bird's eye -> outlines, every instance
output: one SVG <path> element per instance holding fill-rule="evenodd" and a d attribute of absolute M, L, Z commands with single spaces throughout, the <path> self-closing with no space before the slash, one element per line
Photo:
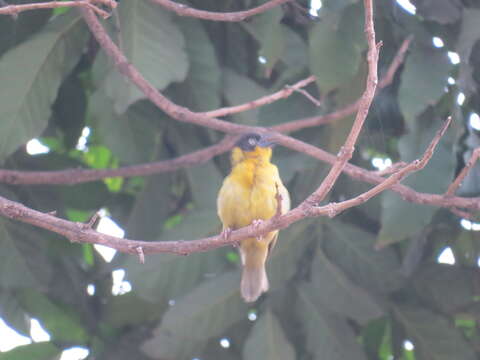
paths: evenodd
<path fill-rule="evenodd" d="M 256 140 L 253 138 L 249 138 L 248 140 L 248 144 L 252 146 L 256 145 Z"/>

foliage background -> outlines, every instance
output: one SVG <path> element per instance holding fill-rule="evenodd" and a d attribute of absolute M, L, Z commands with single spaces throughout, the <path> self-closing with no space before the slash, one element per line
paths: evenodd
<path fill-rule="evenodd" d="M 90 359 L 393 359 L 478 359 L 480 342 L 477 320 L 479 316 L 478 233 L 460 226 L 460 218 L 444 209 L 409 203 L 389 192 L 333 219 L 304 220 L 283 231 L 267 268 L 272 290 L 254 305 L 244 305 L 239 296 L 238 255 L 230 248 L 182 257 L 162 254 L 148 257 L 144 266 L 134 256 L 118 254 L 108 263 L 88 244 L 72 244 L 57 235 L 0 218 L 0 315 L 11 327 L 28 336 L 31 317 L 38 319 L 51 336 L 51 341 L 22 346 L 0 355 L 0 359 L 57 359 L 63 349 L 76 345 L 90 349 Z M 366 73 L 362 2 L 354 0 L 324 0 L 317 20 L 291 5 L 276 8 L 243 23 L 220 23 L 177 17 L 147 0 L 120 1 L 116 15 L 104 23 L 132 63 L 173 101 L 198 112 L 241 103 L 273 92 L 313 72 L 318 82 L 307 90 L 324 101 L 319 109 L 300 94 L 265 107 L 229 117 L 232 122 L 266 126 L 333 111 L 360 97 Z M 219 141 L 221 133 L 175 122 L 149 103 L 139 91 L 120 76 L 93 39 L 77 10 L 33 11 L 0 19 L 0 161 L 8 169 L 49 170 L 81 167 L 106 168 L 172 158 Z M 419 156 L 445 117 L 451 113 L 455 121 L 427 167 L 404 182 L 418 191 L 442 194 L 479 142 L 478 131 L 468 122 L 480 107 L 480 6 L 474 0 L 416 0 L 417 15 L 410 15 L 394 1 L 376 1 L 375 15 L 377 38 L 382 41 L 380 75 L 385 71 L 402 41 L 413 34 L 409 55 L 392 85 L 378 93 L 352 162 L 372 170 L 372 158 L 409 161 Z M 105 209 L 130 238 L 153 240 L 194 239 L 220 232 L 215 205 L 216 194 L 229 167 L 226 155 L 201 166 L 146 178 L 112 179 L 72 186 L 45 185 L 23 186 L 0 185 L 0 195 L 42 211 L 57 210 L 58 216 L 85 222 L 97 209 Z M 318 186 L 329 167 L 305 156 L 277 147 L 274 158 L 296 205 Z M 296 137 L 336 154 L 350 128 L 352 117 L 331 124 L 294 133 Z M 257 5 L 257 0 L 190 0 L 191 6 L 212 11 L 235 11 Z M 369 186 L 342 176 L 327 200 L 336 201 L 357 195 Z M 124 294 L 112 293 L 112 270 L 124 269 L 133 290 Z M 460 195 L 479 196 L 479 166 L 475 167 L 460 189 Z M 51 150 L 47 154 L 30 156 L 24 144 L 36 137 Z M 449 246 L 456 260 L 454 265 L 439 264 L 437 258 Z M 434 47 L 432 37 L 442 38 L 444 47 Z M 229 338 L 229 348 L 219 346 L 220 338 Z M 452 61 L 447 52 L 457 52 L 461 61 Z M 85 291 L 90 284 L 96 289 L 92 296 Z M 415 350 L 404 344 L 409 339 Z"/>

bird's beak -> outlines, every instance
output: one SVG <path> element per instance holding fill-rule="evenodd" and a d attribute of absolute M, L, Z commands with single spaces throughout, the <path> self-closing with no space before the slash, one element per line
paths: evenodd
<path fill-rule="evenodd" d="M 263 137 L 265 138 L 261 138 L 257 145 L 261 147 L 271 147 L 275 145 L 275 143 L 273 142 L 271 137 Z"/>

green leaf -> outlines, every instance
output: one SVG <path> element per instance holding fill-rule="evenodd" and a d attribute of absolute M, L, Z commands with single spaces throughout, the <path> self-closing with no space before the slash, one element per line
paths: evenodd
<path fill-rule="evenodd" d="M 159 89 L 165 89 L 170 83 L 184 81 L 188 68 L 188 61 L 185 49 L 185 42 L 184 37 L 171 17 L 171 13 L 148 0 L 122 1 L 118 7 L 121 41 L 120 45 L 129 62 L 133 64 L 152 85 Z M 129 106 L 136 101 L 146 97 L 133 83 L 126 79 L 113 68 L 106 79 L 107 94 L 113 99 L 116 112 L 120 114 L 124 113 Z"/>
<path fill-rule="evenodd" d="M 153 161 L 161 142 L 161 128 L 159 122 L 159 118 L 163 116 L 160 111 L 152 104 L 145 102 L 141 102 L 134 105 L 121 115 L 116 114 L 114 110 L 112 101 L 106 96 L 103 87 L 93 94 L 89 106 L 89 111 L 94 127 L 95 134 L 101 142 L 108 146 L 111 151 L 123 164 L 134 164 Z"/>
<path fill-rule="evenodd" d="M 426 264 L 416 273 L 414 281 L 414 286 L 418 294 L 433 307 L 447 313 L 463 308 L 474 302 L 474 297 L 478 292 L 475 287 L 475 283 L 477 275 L 476 269 L 470 268 L 464 268 L 443 264 Z"/>
<path fill-rule="evenodd" d="M 29 336 L 30 328 L 30 319 L 24 311 L 15 296 L 13 291 L 9 291 L 3 288 L 0 288 L 0 317 L 11 327 L 25 336 Z"/>
<path fill-rule="evenodd" d="M 324 237 L 325 241 L 323 247 L 327 258 L 341 268 L 351 280 L 368 290 L 380 293 L 387 293 L 397 289 L 402 285 L 403 279 L 399 272 L 400 268 L 399 258 L 393 249 L 389 248 L 378 250 L 374 249 L 375 239 L 373 235 L 364 231 L 357 227 L 338 221 L 329 221 L 327 225 Z"/>
<path fill-rule="evenodd" d="M 0 60 L 0 83 L 9 85 L 0 91 L 0 135 L 0 161 L 12 153 L 22 144 L 34 137 L 39 136 L 46 126 L 51 113 L 51 107 L 57 95 L 57 91 L 62 81 L 71 71 L 81 55 L 88 36 L 83 20 L 76 11 L 54 18 L 43 30 L 29 40 L 10 50 Z"/>
<path fill-rule="evenodd" d="M 51 277 L 53 269 L 45 256 L 46 244 L 45 239 L 38 235 L 42 233 L 32 231 L 24 225 L 14 224 L 7 220 L 1 219 L 0 222 L 0 284 L 5 288 L 24 288 L 31 287 L 35 288 L 42 284 L 46 285 Z"/>
<path fill-rule="evenodd" d="M 322 11 L 326 10 L 335 11 L 339 11 L 343 9 L 345 7 L 351 4 L 358 2 L 358 0 L 324 0 L 322 4 Z"/>
<path fill-rule="evenodd" d="M 251 31 L 260 44 L 259 56 L 265 57 L 266 61 L 264 65 L 266 69 L 266 77 L 268 77 L 276 63 L 282 56 L 285 49 L 285 35 L 283 32 L 283 27 L 281 23 L 283 16 L 283 11 L 281 7 L 276 7 L 271 10 L 263 13 L 258 16 L 254 17 L 251 24 L 246 24 L 247 28 Z"/>
<path fill-rule="evenodd" d="M 62 351 L 53 344 L 49 342 L 42 342 L 40 343 L 31 343 L 33 344 L 19 346 L 9 351 L 4 353 L 0 353 L 0 360 L 24 360 L 28 359 L 43 360 L 56 360 Z"/>
<path fill-rule="evenodd" d="M 44 9 L 40 11 L 26 11 L 17 17 L 5 15 L 0 18 L 0 56 L 7 50 L 23 42 L 31 36 L 41 31 L 52 15 L 51 9 Z M 7 3 L 11 5 L 43 2 L 40 0 L 33 1 L 27 0 L 14 0 Z"/>
<path fill-rule="evenodd" d="M 85 125 L 85 120 L 87 101 L 86 93 L 79 78 L 77 73 L 74 73 L 65 80 L 59 89 L 58 96 L 53 106 L 53 112 L 52 117 L 54 122 L 62 131 L 64 135 L 64 140 L 65 146 L 69 149 L 73 149 L 77 144 L 80 136 Z"/>
<path fill-rule="evenodd" d="M 150 321 L 159 314 L 159 309 L 158 305 L 144 300 L 135 295 L 133 292 L 128 293 L 120 296 L 112 296 L 109 298 L 108 305 L 105 309 L 104 317 L 102 320 L 106 321 L 108 324 L 118 329 L 127 326 L 142 326 L 142 324 Z"/>
<path fill-rule="evenodd" d="M 149 255 L 145 264 L 139 264 L 138 259 L 132 256 L 128 257 L 122 265 L 126 270 L 127 274 L 127 278 L 132 284 L 133 289 L 138 296 L 153 303 L 161 303 L 166 304 L 171 300 L 175 300 L 186 293 L 200 281 L 205 279 L 214 274 L 218 274 L 225 270 L 224 259 L 217 253 L 212 252 L 208 253 L 192 254 L 187 257 L 183 257 L 176 255 L 163 254 Z"/>
<path fill-rule="evenodd" d="M 433 360 L 473 360 L 477 358 L 471 346 L 464 339 L 460 331 L 453 326 L 447 319 L 426 309 L 403 306 L 395 306 L 394 311 L 395 317 L 404 325 L 407 334 L 414 344 L 417 358 Z"/>
<path fill-rule="evenodd" d="M 374 298 L 364 289 L 358 286 L 347 277 L 340 268 L 339 268 L 326 257 L 320 249 L 317 249 L 311 270 L 314 275 L 311 280 L 311 284 L 304 289 L 316 303 L 320 304 L 333 313 L 353 319 L 361 324 L 365 324 L 369 321 L 383 315 L 383 310 Z"/>
<path fill-rule="evenodd" d="M 167 254 L 161 254 L 149 255 L 145 264 L 140 264 L 137 257 L 129 256 L 121 266 L 126 268 L 128 279 L 131 283 L 137 295 L 150 302 L 162 302 L 166 304 L 170 299 L 175 299 L 184 294 L 200 281 L 212 274 L 217 274 L 223 272 L 225 268 L 225 262 L 218 252 L 192 254 L 187 257 Z M 212 229 L 220 229 L 220 223 L 214 210 L 208 211 L 193 211 L 186 214 L 183 219 L 182 223 L 177 226 L 162 232 L 159 240 L 177 240 L 199 238 L 212 234 Z"/>
<path fill-rule="evenodd" d="M 61 186 L 60 189 L 63 196 L 63 200 L 66 206 L 79 210 L 97 210 L 103 207 L 109 198 L 110 194 L 105 184 L 101 182 L 92 182 L 77 184 L 74 187 L 70 186 Z M 89 196 L 85 196 L 85 194 L 89 194 Z"/>
<path fill-rule="evenodd" d="M 287 281 L 291 279 L 299 269 L 299 263 L 302 257 L 305 253 L 305 248 L 313 241 L 320 241 L 321 235 L 317 231 L 313 231 L 308 227 L 316 220 L 310 219 L 292 225 L 285 229 L 280 231 L 276 246 L 273 249 L 267 260 L 266 268 L 270 286 L 270 291 L 274 291 L 284 286 L 291 286 Z"/>
<path fill-rule="evenodd" d="M 398 97 L 399 105 L 402 112 L 409 127 L 412 127 L 416 117 L 428 107 L 435 104 L 444 93 L 444 89 L 447 84 L 447 76 L 451 67 L 446 51 L 418 46 L 414 46 L 404 65 Z"/>
<path fill-rule="evenodd" d="M 81 321 L 80 314 L 59 304 L 54 303 L 46 296 L 38 292 L 27 289 L 18 293 L 19 300 L 27 312 L 33 317 L 38 318 L 47 331 L 51 336 L 53 341 L 63 342 L 77 344 L 85 344 L 89 336 Z"/>
<path fill-rule="evenodd" d="M 305 331 L 306 337 L 306 348 L 313 355 L 313 359 L 318 360 L 328 359 L 329 360 L 343 360 L 347 359 L 366 360 L 365 355 L 355 338 L 355 334 L 353 330 L 345 320 L 337 316 L 330 314 L 311 298 L 306 291 L 304 287 L 299 288 L 299 300 L 296 309 L 296 311 Z"/>
<path fill-rule="evenodd" d="M 224 90 L 223 88 L 224 95 L 228 103 L 232 106 L 242 104 L 246 102 L 252 101 L 268 94 L 266 90 L 249 78 L 241 75 L 229 69 L 225 69 L 223 75 L 223 82 Z M 259 108 L 239 113 L 232 116 L 235 121 L 241 123 L 251 125 L 257 125 L 258 117 Z"/>
<path fill-rule="evenodd" d="M 361 53 L 365 46 L 365 42 L 361 36 L 363 37 L 362 8 L 355 5 L 351 5 L 342 12 L 340 19 L 335 13 L 328 17 L 317 23 L 312 29 L 309 36 L 309 58 L 311 71 L 316 77 L 319 88 L 326 93 L 352 78 L 357 73 L 361 58 Z"/>
<path fill-rule="evenodd" d="M 259 125 L 267 127 L 286 122 L 292 121 L 292 119 L 299 119 L 314 116 L 318 114 L 318 108 L 309 100 L 304 95 L 297 93 L 295 93 L 285 99 L 280 100 L 268 105 L 261 107 L 258 112 Z"/>
<path fill-rule="evenodd" d="M 142 345 L 142 350 L 149 356 L 155 358 L 164 358 L 185 359 L 201 352 L 206 339 L 220 335 L 233 324 L 246 317 L 248 308 L 241 298 L 239 292 L 239 286 L 240 280 L 238 272 L 229 272 L 204 282 L 188 294 L 175 302 L 163 316 L 161 324 L 153 332 L 153 336 Z"/>
<path fill-rule="evenodd" d="M 475 67 L 470 58 L 474 47 L 478 40 L 480 40 L 480 29 L 477 22 L 480 15 L 480 9 L 470 8 L 464 8 L 462 16 L 460 34 L 458 40 L 456 50 L 459 55 L 461 60 L 458 81 L 461 91 L 470 94 L 476 91 L 478 86 L 472 77 Z"/>
<path fill-rule="evenodd" d="M 392 192 L 387 192 L 382 195 L 382 209 L 381 222 L 382 226 L 377 241 L 378 246 L 383 246 L 403 240 L 417 233 L 429 223 L 437 209 L 434 207 L 401 200 L 398 195 Z M 453 177 L 455 169 L 455 157 L 452 143 L 447 134 L 437 147 L 431 159 L 424 169 L 409 176 L 403 183 L 419 192 L 432 193 L 443 193 L 447 188 Z M 432 115 L 432 120 L 423 117 L 411 125 L 411 131 L 400 139 L 399 148 L 402 160 L 408 162 L 420 157 L 424 152 L 439 126 L 436 116 Z"/>
<path fill-rule="evenodd" d="M 417 13 L 419 14 L 427 20 L 431 21 L 435 21 L 442 24 L 451 24 L 456 22 L 460 18 L 462 5 L 460 0 L 417 0 L 414 2 L 417 9 Z"/>
<path fill-rule="evenodd" d="M 191 18 L 184 17 L 178 19 L 186 42 L 186 49 L 189 59 L 190 66 L 186 80 L 178 86 L 181 88 L 181 95 L 178 100 L 179 103 L 189 107 L 193 111 L 206 111 L 215 109 L 220 107 L 221 77 L 221 68 L 218 62 L 213 45 L 206 31 L 202 22 Z"/>
<path fill-rule="evenodd" d="M 131 238 L 148 240 L 159 239 L 167 217 L 171 210 L 167 200 L 171 194 L 171 187 L 172 179 L 170 174 L 160 174 L 151 176 L 146 179 L 146 185 L 140 193 L 135 197 L 135 203 L 127 221 L 125 229 L 127 237 Z"/>
<path fill-rule="evenodd" d="M 245 342 L 244 349 L 244 360 L 255 360 L 259 359 L 268 360 L 291 360 L 295 359 L 295 353 L 294 349 L 286 337 L 281 326 L 281 325 L 273 313 L 268 309 L 255 323 L 248 337 Z"/>
<path fill-rule="evenodd" d="M 214 162 L 210 161 L 200 166 L 190 167 L 185 170 L 192 195 L 194 200 L 194 204 L 197 209 L 201 209 L 207 211 L 212 209 L 216 209 L 216 199 L 222 183 L 222 176 L 219 171 Z M 168 137 L 173 147 L 175 147 L 179 154 L 187 154 L 205 146 L 201 141 L 197 130 L 190 127 L 176 124 L 169 129 Z"/>

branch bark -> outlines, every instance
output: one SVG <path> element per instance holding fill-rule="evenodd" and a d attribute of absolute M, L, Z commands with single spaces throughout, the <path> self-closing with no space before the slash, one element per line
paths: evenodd
<path fill-rule="evenodd" d="M 374 97 L 378 81 L 377 66 L 378 68 L 379 45 L 376 44 L 373 17 L 373 11 L 372 0 L 364 0 L 365 14 L 365 30 L 368 46 L 367 62 L 368 60 L 368 75 L 365 90 L 360 100 L 359 108 L 352 128 L 333 165 L 326 177 L 317 190 L 313 193 L 300 205 L 305 211 L 309 211 L 309 207 L 317 205 L 328 193 L 332 188 L 346 165 L 353 155 L 355 145 L 369 111 L 369 109 Z"/>
<path fill-rule="evenodd" d="M 421 160 L 416 160 L 392 175 L 370 190 L 352 199 L 338 203 L 332 203 L 321 207 L 313 206 L 306 210 L 304 204 L 300 205 L 283 215 L 274 217 L 257 225 L 251 225 L 231 232 L 228 237 L 220 235 L 189 241 L 178 240 L 173 241 L 150 242 L 118 238 L 97 232 L 88 224 L 73 222 L 61 219 L 49 213 L 44 213 L 34 210 L 16 202 L 0 197 L 0 215 L 15 220 L 30 224 L 62 235 L 74 242 L 98 244 L 104 245 L 125 253 L 136 254 L 143 260 L 145 254 L 156 253 L 170 253 L 184 255 L 192 253 L 212 250 L 222 246 L 234 244 L 246 238 L 257 237 L 274 230 L 284 228 L 308 216 L 326 216 L 333 217 L 342 211 L 357 205 L 386 190 L 411 173 L 424 167 L 431 157 L 436 146 L 449 124 L 449 119 L 434 138 L 425 152 Z"/>
<path fill-rule="evenodd" d="M 17 16 L 18 13 L 30 10 L 46 9 L 66 7 L 85 7 L 93 11 L 101 16 L 106 19 L 111 15 L 107 12 L 99 8 L 96 4 L 104 4 L 112 9 L 116 8 L 117 4 L 114 0 L 82 0 L 80 1 L 63 1 L 61 2 L 55 1 L 39 3 L 8 5 L 0 8 L 0 15 L 8 15 Z"/>
<path fill-rule="evenodd" d="M 257 7 L 248 10 L 235 12 L 226 12 L 222 13 L 216 12 L 212 12 L 195 9 L 186 5 L 177 3 L 170 0 L 150 0 L 159 5 L 160 5 L 166 9 L 175 13 L 180 16 L 187 16 L 206 20 L 230 22 L 239 22 L 244 20 L 247 18 L 264 12 L 275 7 L 293 0 L 271 0 Z"/>

